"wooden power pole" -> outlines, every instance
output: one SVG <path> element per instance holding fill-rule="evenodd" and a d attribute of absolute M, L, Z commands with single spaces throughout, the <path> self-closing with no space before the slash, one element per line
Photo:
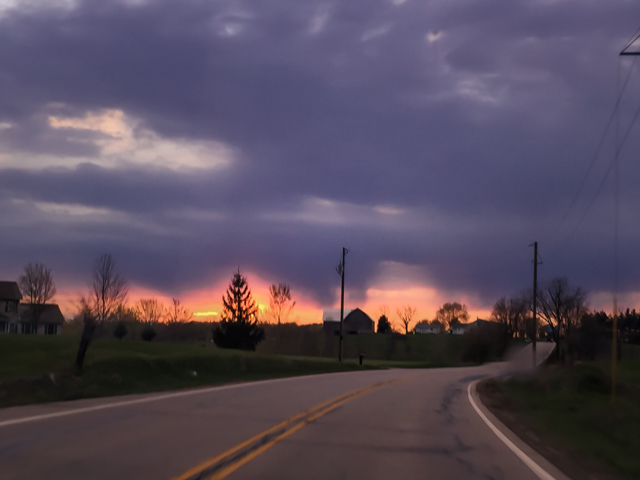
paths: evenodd
<path fill-rule="evenodd" d="M 345 265 L 345 259 L 346 255 L 349 251 L 348 249 L 343 247 L 342 252 L 342 260 L 337 270 L 341 277 L 341 302 L 340 321 L 339 344 L 339 348 L 338 359 L 341 363 L 343 359 L 343 331 L 344 309 L 344 287 Z"/>
<path fill-rule="evenodd" d="M 533 331 L 532 340 L 533 362 L 533 367 L 536 368 L 537 364 L 536 342 L 537 336 L 537 277 L 538 255 L 538 246 L 537 241 L 533 243 L 534 251 L 534 257 L 533 261 L 534 265 L 533 276 Z"/>

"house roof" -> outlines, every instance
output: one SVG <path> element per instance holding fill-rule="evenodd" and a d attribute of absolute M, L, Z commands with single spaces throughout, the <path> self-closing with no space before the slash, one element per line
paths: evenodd
<path fill-rule="evenodd" d="M 19 301 L 23 298 L 19 288 L 17 282 L 9 281 L 0 281 L 0 300 L 15 300 Z"/>
<path fill-rule="evenodd" d="M 63 324 L 65 320 L 57 304 L 46 304 L 42 306 L 42 311 L 40 316 L 39 323 L 48 323 Z M 19 307 L 19 313 L 21 318 L 28 320 L 30 314 L 30 310 L 33 304 L 20 304 Z"/>
<path fill-rule="evenodd" d="M 356 307 L 356 309 L 350 311 L 348 315 L 345 315 L 345 321 L 347 321 L 347 318 L 350 317 L 350 319 L 361 318 L 363 318 L 371 322 L 371 323 L 375 323 L 371 318 L 370 316 L 360 309 Z"/>
<path fill-rule="evenodd" d="M 323 322 L 340 322 L 340 308 L 329 308 L 323 310 L 323 316 L 322 318 Z M 344 319 L 353 311 L 353 309 L 344 308 Z"/>

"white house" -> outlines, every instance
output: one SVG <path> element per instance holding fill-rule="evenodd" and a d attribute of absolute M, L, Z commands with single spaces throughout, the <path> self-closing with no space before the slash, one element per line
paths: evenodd
<path fill-rule="evenodd" d="M 417 324 L 414 328 L 414 333 L 419 334 L 439 334 L 441 331 L 441 325 L 438 323 L 433 323 L 431 324 L 427 321 L 422 321 Z"/>
<path fill-rule="evenodd" d="M 464 334 L 469 324 L 458 323 L 454 323 L 456 324 L 453 324 L 450 330 L 451 333 L 456 335 L 460 335 Z"/>
<path fill-rule="evenodd" d="M 23 297 L 16 282 L 6 281 L 0 281 L 0 333 L 44 334 L 53 335 L 61 333 L 64 322 L 64 318 L 58 306 L 54 304 L 47 304 L 37 307 L 38 314 L 37 332 L 33 321 L 34 307 L 32 304 L 20 304 Z"/>

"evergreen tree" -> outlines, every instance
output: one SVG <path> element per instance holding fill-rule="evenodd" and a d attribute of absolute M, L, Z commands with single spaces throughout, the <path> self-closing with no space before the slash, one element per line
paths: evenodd
<path fill-rule="evenodd" d="M 377 327 L 377 333 L 387 334 L 388 333 L 392 333 L 392 327 L 386 315 L 385 316 L 384 314 L 379 317 Z"/>
<path fill-rule="evenodd" d="M 213 337 L 215 344 L 222 348 L 230 348 L 254 351 L 258 343 L 264 339 L 265 332 L 258 324 L 257 314 L 258 308 L 253 298 L 246 279 L 239 270 L 234 274 L 231 282 L 223 297 L 223 310 L 220 323 L 214 330 Z"/>

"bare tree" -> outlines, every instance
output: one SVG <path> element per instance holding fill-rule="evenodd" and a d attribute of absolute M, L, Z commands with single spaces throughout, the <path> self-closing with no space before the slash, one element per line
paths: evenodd
<path fill-rule="evenodd" d="M 443 326 L 445 330 L 449 330 L 453 324 L 458 322 L 462 323 L 466 323 L 469 317 L 466 305 L 463 305 L 457 302 L 452 302 L 450 303 L 445 303 L 436 313 L 436 318 Z"/>
<path fill-rule="evenodd" d="M 494 305 L 491 315 L 491 319 L 496 322 L 505 325 L 507 336 L 512 337 L 525 337 L 529 309 L 528 302 L 522 298 L 511 298 L 507 300 L 505 297 L 501 297 Z"/>
<path fill-rule="evenodd" d="M 24 268 L 24 274 L 19 277 L 19 283 L 20 289 L 24 296 L 29 299 L 29 309 L 33 328 L 37 333 L 38 323 L 45 304 L 54 297 L 56 293 L 56 289 L 50 269 L 43 264 L 39 263 L 33 265 L 30 263 Z"/>
<path fill-rule="evenodd" d="M 416 308 L 408 305 L 397 309 L 397 314 L 401 323 L 405 330 L 405 334 L 408 334 L 410 325 L 416 312 Z"/>
<path fill-rule="evenodd" d="M 272 284 L 269 289 L 270 297 L 270 305 L 266 315 L 267 318 L 273 320 L 275 324 L 280 324 L 288 319 L 296 304 L 292 299 L 289 285 L 284 283 Z"/>
<path fill-rule="evenodd" d="M 172 297 L 172 303 L 166 311 L 166 315 L 167 323 L 171 324 L 178 323 L 185 323 L 191 321 L 193 315 L 191 311 L 181 304 L 180 300 Z"/>
<path fill-rule="evenodd" d="M 93 338 L 96 327 L 96 318 L 89 308 L 85 304 L 81 313 L 83 324 L 83 329 L 75 363 L 78 373 L 81 373 L 83 368 L 86 352 Z"/>
<path fill-rule="evenodd" d="M 545 283 L 538 291 L 538 311 L 541 318 L 546 321 L 551 328 L 554 339 L 558 342 L 562 336 L 570 336 L 577 327 L 581 318 L 587 312 L 586 298 L 586 294 L 580 287 L 576 287 L 569 284 L 567 279 L 563 277 L 557 277 Z"/>
<path fill-rule="evenodd" d="M 116 270 L 116 260 L 109 254 L 103 254 L 96 261 L 94 265 L 92 283 L 88 297 L 82 300 L 95 319 L 101 329 L 105 321 L 109 320 L 118 306 L 125 303 L 128 292 L 128 283 Z"/>
<path fill-rule="evenodd" d="M 149 326 L 161 322 L 165 314 L 165 307 L 155 298 L 148 299 L 140 299 L 135 307 L 141 322 L 146 324 Z"/>

